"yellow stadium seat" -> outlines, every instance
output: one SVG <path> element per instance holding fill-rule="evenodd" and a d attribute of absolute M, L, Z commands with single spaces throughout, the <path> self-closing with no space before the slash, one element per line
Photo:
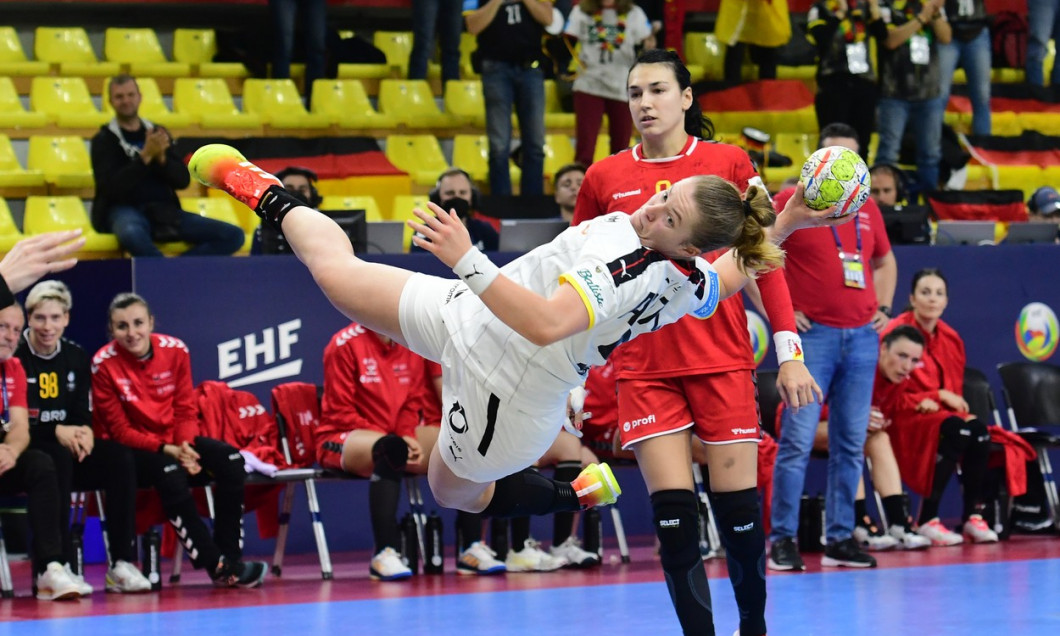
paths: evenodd
<path fill-rule="evenodd" d="M 391 220 L 404 222 L 411 219 L 417 219 L 413 213 L 414 208 L 426 210 L 429 199 L 428 195 L 399 195 L 394 197 Z M 405 223 L 403 241 L 404 251 L 408 252 L 411 245 L 411 241 L 414 231 Z"/>
<path fill-rule="evenodd" d="M 168 109 L 155 79 L 148 77 L 137 77 L 136 81 L 141 94 L 141 104 L 138 112 L 142 117 L 154 123 L 170 128 L 180 128 L 192 124 L 192 119 L 189 115 L 181 113 L 174 113 Z M 109 93 L 110 78 L 104 82 L 102 93 L 102 112 L 110 118 L 115 115 L 109 99 Z"/>
<path fill-rule="evenodd" d="M 44 113 L 35 112 L 27 112 L 23 107 L 15 86 L 10 77 L 0 75 L 0 128 L 37 128 L 47 125 L 48 119 Z"/>
<path fill-rule="evenodd" d="M 61 188 L 85 188 L 94 186 L 94 182 L 90 157 L 85 142 L 82 138 L 73 136 L 35 136 L 30 138 L 28 151 L 27 166 L 30 170 L 38 170 L 43 173 L 46 183 Z"/>
<path fill-rule="evenodd" d="M 32 80 L 30 92 L 30 103 L 33 111 L 45 114 L 48 120 L 63 128 L 95 128 L 111 119 L 96 108 L 92 100 L 85 80 L 80 77 L 37 77 Z"/>
<path fill-rule="evenodd" d="M 383 52 L 386 57 L 388 65 L 395 76 L 400 77 L 407 76 L 408 63 L 413 43 L 413 37 L 411 31 L 376 31 L 373 36 L 373 45 Z"/>
<path fill-rule="evenodd" d="M 193 74 L 204 77 L 237 78 L 246 78 L 249 74 L 246 68 L 242 63 L 234 62 L 214 62 L 213 59 L 217 52 L 216 35 L 214 29 L 186 29 L 178 28 L 173 31 L 173 57 L 176 62 L 185 63 L 189 65 Z"/>
<path fill-rule="evenodd" d="M 477 78 L 480 76 L 474 70 L 471 63 L 471 55 L 477 48 L 477 36 L 467 32 L 462 32 L 459 46 L 460 54 L 460 65 L 462 76 L 466 78 Z"/>
<path fill-rule="evenodd" d="M 569 128 L 573 129 L 575 125 L 575 117 L 574 113 L 568 113 L 563 111 L 560 103 L 556 85 L 554 80 L 545 80 L 544 85 L 545 107 L 545 124 L 547 129 L 558 128 Z"/>
<path fill-rule="evenodd" d="M 444 94 L 444 106 L 447 114 L 460 124 L 474 126 L 480 128 L 485 127 L 485 109 L 481 81 L 477 80 L 451 80 L 446 83 Z"/>
<path fill-rule="evenodd" d="M 120 63 L 126 71 L 138 77 L 185 77 L 191 73 L 191 65 L 187 63 L 168 61 L 153 29 L 147 28 L 107 28 L 104 37 L 104 56 L 108 61 Z"/>
<path fill-rule="evenodd" d="M 92 47 L 85 29 L 77 27 L 38 27 L 35 32 L 34 51 L 37 59 L 58 67 L 62 75 L 97 77 L 113 76 L 120 72 L 120 64 L 113 62 L 101 62 Z"/>
<path fill-rule="evenodd" d="M 236 107 L 225 81 L 219 78 L 179 78 L 174 82 L 173 103 L 175 112 L 185 114 L 204 128 L 221 128 L 260 129 L 263 123 L 260 115 L 240 112 Z"/>
<path fill-rule="evenodd" d="M 49 70 L 49 63 L 41 61 L 31 61 L 27 59 L 17 33 L 13 26 L 0 27 L 0 76 L 34 76 L 47 74 Z"/>
<path fill-rule="evenodd" d="M 429 85 L 426 80 L 383 79 L 380 83 L 378 102 L 380 112 L 393 117 L 398 123 L 410 128 L 448 128 L 454 125 L 453 119 L 439 110 Z"/>
<path fill-rule="evenodd" d="M 570 137 L 562 134 L 546 134 L 544 145 L 544 169 L 545 175 L 551 178 L 561 167 L 574 161 L 575 159 L 575 149 Z"/>
<path fill-rule="evenodd" d="M 99 234 L 93 229 L 82 201 L 77 196 L 31 196 L 27 197 L 23 222 L 24 235 L 32 235 L 55 231 L 74 229 L 81 229 L 86 242 L 84 247 L 76 256 L 83 257 L 109 258 L 121 256 L 122 252 L 117 239 L 113 234 Z"/>
<path fill-rule="evenodd" d="M 718 40 L 714 33 L 696 32 L 685 33 L 684 47 L 686 59 L 689 65 L 694 65 L 702 69 L 702 76 L 693 76 L 693 80 L 703 79 L 712 80 L 719 80 L 723 78 L 724 72 L 724 61 L 725 47 Z"/>
<path fill-rule="evenodd" d="M 311 109 L 313 113 L 324 117 L 331 123 L 336 124 L 343 128 L 359 129 L 372 128 L 393 128 L 397 126 L 397 122 L 393 117 L 379 113 L 372 106 L 362 83 L 356 79 L 319 79 L 314 81 L 312 91 Z"/>
<path fill-rule="evenodd" d="M 5 253 L 11 250 L 16 243 L 24 237 L 15 224 L 6 200 L 0 197 L 0 253 Z"/>
<path fill-rule="evenodd" d="M 488 180 L 488 137 L 484 135 L 462 135 L 454 135 L 453 142 L 453 165 L 467 172 L 473 180 L 483 182 Z"/>
<path fill-rule="evenodd" d="M 19 162 L 9 139 L 6 135 L 0 135 L 0 187 L 16 187 L 20 188 L 41 187 L 45 186 L 44 174 L 39 170 L 25 170 Z"/>
<path fill-rule="evenodd" d="M 364 210 L 368 222 L 388 220 L 383 216 L 380 208 L 373 196 L 342 196 L 330 195 L 332 196 L 324 196 L 319 209 L 333 211 L 358 210 Z"/>
<path fill-rule="evenodd" d="M 279 128 L 322 129 L 331 125 L 326 116 L 307 112 L 302 99 L 292 79 L 246 79 L 243 85 L 243 107 L 245 112 L 258 115 L 266 124 Z"/>
<path fill-rule="evenodd" d="M 432 135 L 389 135 L 386 141 L 385 155 L 392 164 L 409 174 L 416 184 L 433 186 L 436 182 L 438 176 L 449 167 L 443 154 L 437 138 Z"/>

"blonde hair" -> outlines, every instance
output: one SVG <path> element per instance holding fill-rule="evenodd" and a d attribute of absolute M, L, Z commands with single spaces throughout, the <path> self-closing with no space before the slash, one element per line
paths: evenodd
<path fill-rule="evenodd" d="M 784 252 L 769 240 L 765 230 L 775 222 L 776 215 L 766 189 L 753 185 L 749 186 L 742 197 L 734 184 L 720 177 L 713 175 L 695 177 L 695 190 L 694 197 L 700 217 L 691 237 L 692 244 L 705 252 L 731 246 L 735 249 L 739 267 L 743 272 L 753 276 L 781 267 L 784 259 Z"/>
<path fill-rule="evenodd" d="M 32 314 L 38 306 L 47 301 L 56 301 L 62 306 L 65 312 L 69 312 L 72 308 L 72 296 L 70 291 L 66 285 L 60 281 L 54 280 L 47 280 L 37 284 L 28 292 L 26 303 L 26 310 L 27 314 Z"/>

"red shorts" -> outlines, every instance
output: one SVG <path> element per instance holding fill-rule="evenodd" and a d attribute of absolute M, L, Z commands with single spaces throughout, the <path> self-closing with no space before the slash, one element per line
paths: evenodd
<path fill-rule="evenodd" d="M 638 441 L 692 427 L 695 435 L 704 442 L 710 444 L 721 444 L 745 441 L 758 441 L 760 437 L 759 418 L 753 370 L 738 370 L 726 372 L 657 379 L 618 380 L 618 417 L 622 448 L 627 449 Z"/>
<path fill-rule="evenodd" d="M 594 425 L 591 419 L 585 421 L 581 430 L 583 435 L 580 441 L 582 445 L 590 449 L 599 459 L 604 460 L 614 459 L 614 439 L 617 431 L 617 427 L 614 423 L 601 425 Z"/>
<path fill-rule="evenodd" d="M 323 468 L 338 471 L 345 471 L 342 462 L 343 448 L 345 440 L 350 432 L 342 432 L 340 433 L 333 433 L 317 439 L 317 458 L 318 462 Z"/>

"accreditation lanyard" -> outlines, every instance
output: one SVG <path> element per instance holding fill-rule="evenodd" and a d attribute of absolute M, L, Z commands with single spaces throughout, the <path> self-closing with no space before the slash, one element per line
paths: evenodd
<path fill-rule="evenodd" d="M 859 218 L 855 214 L 854 223 L 856 238 L 856 252 L 851 254 L 844 251 L 838 232 L 835 227 L 830 227 L 837 249 L 839 258 L 842 264 L 845 286 L 857 289 L 864 289 L 866 285 L 864 265 L 861 257 L 862 247 L 862 238 L 860 232 Z"/>

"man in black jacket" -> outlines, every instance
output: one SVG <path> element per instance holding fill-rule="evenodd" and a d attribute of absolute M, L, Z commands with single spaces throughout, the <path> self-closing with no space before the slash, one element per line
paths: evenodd
<path fill-rule="evenodd" d="M 225 255 L 234 253 L 243 245 L 244 232 L 236 226 L 182 211 L 175 191 L 188 187 L 190 179 L 186 166 L 175 151 L 168 131 L 137 115 L 142 98 L 135 79 L 128 75 L 119 75 L 110 80 L 109 99 L 116 116 L 92 138 L 91 154 L 96 190 L 92 213 L 92 224 L 97 231 L 116 235 L 123 249 L 135 257 L 163 256 L 155 243 L 183 241 L 194 245 L 184 255 Z"/>

